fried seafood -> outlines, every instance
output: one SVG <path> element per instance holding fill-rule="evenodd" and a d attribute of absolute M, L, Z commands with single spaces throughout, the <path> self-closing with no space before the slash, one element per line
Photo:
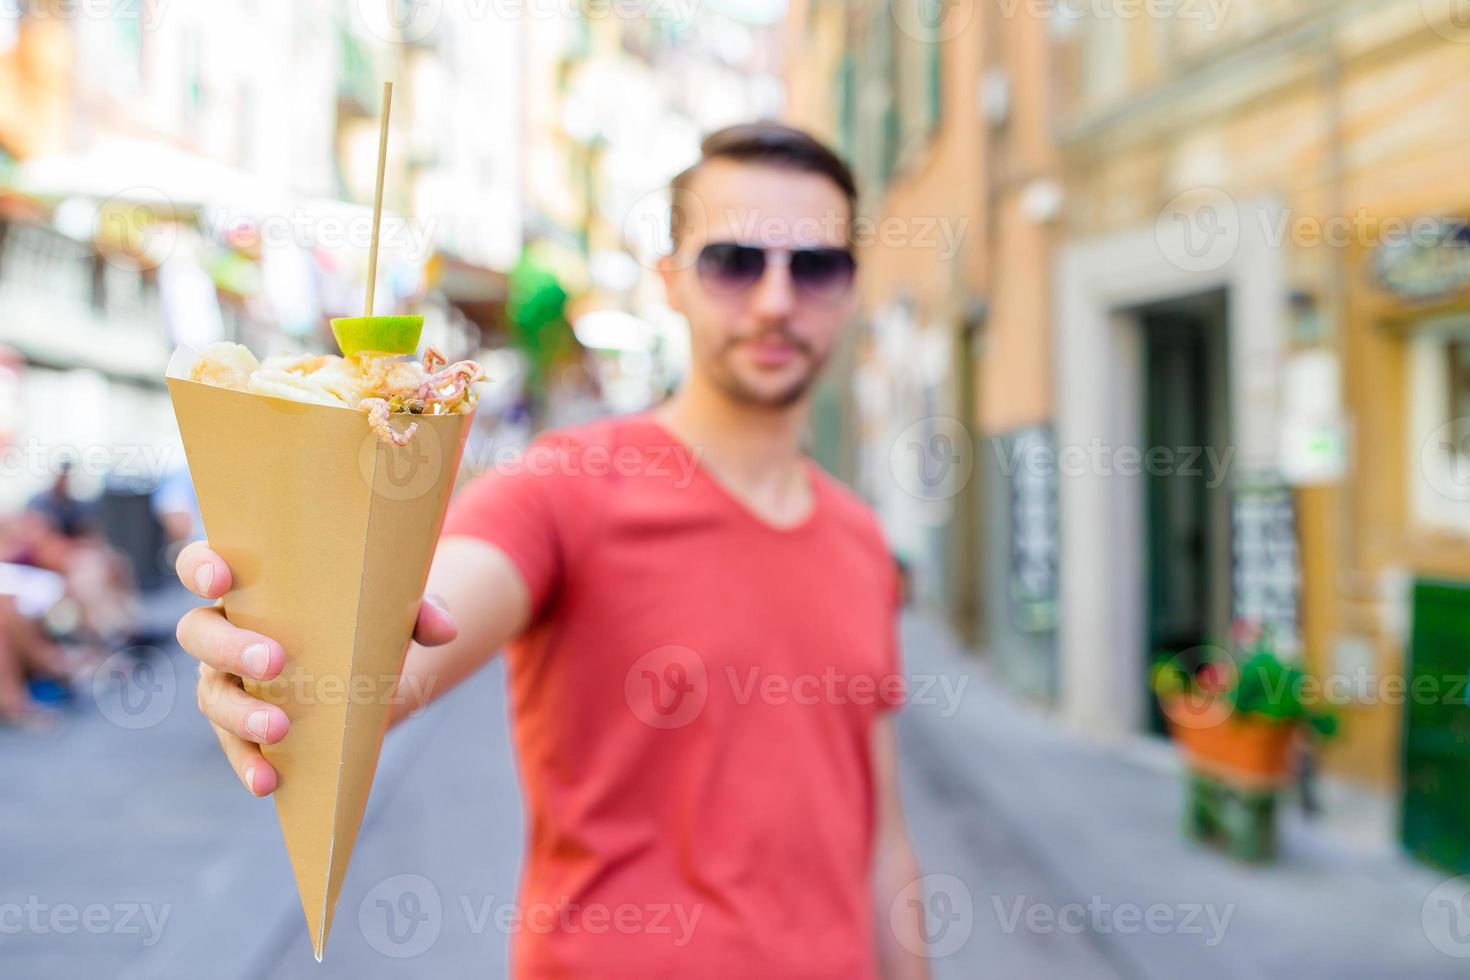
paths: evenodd
<path fill-rule="evenodd" d="M 252 374 L 260 368 L 260 363 L 245 346 L 233 343 L 222 342 L 209 345 L 195 363 L 190 373 L 189 380 L 217 386 L 242 390 L 247 388 Z"/>
<path fill-rule="evenodd" d="M 451 363 L 435 348 L 427 348 L 422 363 L 397 356 L 362 352 L 345 358 L 333 355 L 281 355 L 258 362 L 245 346 L 217 342 L 201 352 L 190 373 L 190 380 L 304 403 L 356 409 L 367 413 L 369 424 L 382 440 L 399 447 L 407 444 L 418 427 L 412 423 L 401 431 L 394 430 L 389 421 L 393 414 L 459 414 L 471 412 L 476 399 L 474 385 L 484 377 L 478 364 L 470 359 Z"/>

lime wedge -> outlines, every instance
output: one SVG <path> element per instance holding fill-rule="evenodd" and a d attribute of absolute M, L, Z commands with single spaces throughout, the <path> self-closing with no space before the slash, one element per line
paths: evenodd
<path fill-rule="evenodd" d="M 393 315 L 385 316 L 339 318 L 331 319 L 331 326 L 343 355 L 350 356 L 365 352 L 392 354 L 413 354 L 417 349 L 423 325 L 423 317 L 419 315 Z"/>

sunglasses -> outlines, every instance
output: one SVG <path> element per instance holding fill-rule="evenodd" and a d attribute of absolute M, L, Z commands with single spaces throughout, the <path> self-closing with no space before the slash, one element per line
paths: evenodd
<path fill-rule="evenodd" d="M 749 290 L 762 279 L 768 264 L 787 264 L 792 282 L 797 291 L 811 298 L 827 300 L 838 298 L 850 288 L 856 272 L 856 261 L 851 249 L 834 247 L 786 249 L 723 242 L 706 244 L 697 255 L 696 269 L 701 282 L 712 291 L 726 295 L 735 295 Z"/>

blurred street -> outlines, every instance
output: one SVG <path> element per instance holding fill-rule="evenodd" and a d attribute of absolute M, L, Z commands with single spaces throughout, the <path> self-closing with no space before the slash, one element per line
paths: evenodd
<path fill-rule="evenodd" d="M 502 671 L 494 665 L 390 737 L 323 964 L 315 964 L 272 807 L 241 792 L 194 705 L 192 666 L 172 649 L 147 673 L 102 686 L 100 701 L 74 707 L 50 733 L 0 732 L 0 780 L 33 791 L 0 799 L 7 873 L 0 890 L 7 928 L 22 914 L 41 922 L 0 935 L 6 977 L 219 978 L 504 976 L 508 935 L 523 828 L 506 722 Z M 939 678 L 957 698 L 926 698 L 917 686 L 901 721 L 906 803 L 924 871 L 938 978 L 1354 978 L 1463 976 L 1465 948 L 1425 903 L 1442 877 L 1399 856 L 1355 853 L 1291 816 L 1285 821 L 1282 862 L 1252 869 L 1190 846 L 1179 836 L 1180 780 L 1162 754 L 1086 746 L 1000 691 L 977 660 L 959 651 L 934 617 L 914 614 L 904 624 L 910 679 Z M 186 599 L 155 602 L 155 615 L 171 615 Z M 88 915 L 107 917 L 108 929 L 87 930 Z"/>

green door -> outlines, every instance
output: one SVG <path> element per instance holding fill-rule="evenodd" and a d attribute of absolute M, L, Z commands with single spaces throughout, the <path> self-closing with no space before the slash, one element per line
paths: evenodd
<path fill-rule="evenodd" d="M 1466 678 L 1470 665 L 1470 583 L 1419 581 L 1414 585 L 1404 732 L 1404 782 L 1402 837 L 1405 848 L 1420 859 L 1458 874 L 1470 873 L 1470 708 L 1466 702 Z"/>
<path fill-rule="evenodd" d="M 1223 606 L 1228 597 L 1227 488 L 1207 463 L 1209 451 L 1218 456 L 1226 441 L 1224 342 L 1224 296 L 1217 295 L 1143 310 L 1140 317 L 1144 343 L 1145 403 L 1142 453 L 1147 517 L 1145 549 L 1147 576 L 1146 622 L 1147 664 L 1161 651 L 1182 655 L 1224 637 Z M 1149 729 L 1162 734 L 1165 720 L 1151 694 Z"/>

